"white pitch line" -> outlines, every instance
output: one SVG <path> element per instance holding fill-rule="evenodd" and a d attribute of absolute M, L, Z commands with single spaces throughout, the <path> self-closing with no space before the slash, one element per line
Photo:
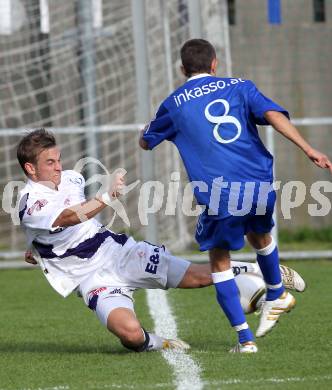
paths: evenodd
<path fill-rule="evenodd" d="M 181 350 L 174 351 L 171 350 L 167 351 L 162 351 L 163 356 L 173 368 L 176 379 L 175 380 L 176 390 L 199 390 L 203 389 L 203 384 L 200 377 L 201 369 L 190 356 Z M 155 325 L 155 332 L 159 335 L 168 338 L 177 339 L 177 327 L 175 319 L 173 315 L 167 299 L 166 292 L 162 290 L 147 290 L 147 300 L 151 317 L 153 318 Z"/>

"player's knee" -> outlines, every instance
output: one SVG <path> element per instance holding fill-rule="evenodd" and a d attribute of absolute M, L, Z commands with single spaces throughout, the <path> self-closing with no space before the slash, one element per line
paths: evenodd
<path fill-rule="evenodd" d="M 253 248 L 258 249 L 266 248 L 271 242 L 271 234 L 269 233 L 264 233 L 260 234 L 252 232 L 248 232 L 247 234 L 247 238 L 249 242 Z"/>

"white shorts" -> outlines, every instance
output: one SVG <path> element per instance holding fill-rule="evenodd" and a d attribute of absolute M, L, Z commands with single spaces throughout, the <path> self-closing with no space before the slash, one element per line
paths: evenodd
<path fill-rule="evenodd" d="M 159 247 L 143 241 L 135 243 L 124 255 L 106 264 L 82 282 L 79 287 L 79 292 L 82 296 L 87 306 L 93 310 L 96 310 L 99 297 L 117 297 L 122 296 L 127 297 L 131 300 L 134 291 L 139 288 L 153 289 L 157 288 L 161 289 L 176 288 L 183 278 L 185 273 L 190 265 L 189 261 L 172 256 L 163 246 Z"/>
<path fill-rule="evenodd" d="M 134 304 L 132 299 L 124 295 L 120 296 L 114 296 L 107 294 L 107 290 L 106 292 L 100 294 L 98 298 L 98 303 L 95 310 L 97 317 L 102 324 L 107 327 L 107 321 L 108 317 L 112 310 L 120 308 L 124 308 L 130 310 L 135 314 L 134 309 Z"/>

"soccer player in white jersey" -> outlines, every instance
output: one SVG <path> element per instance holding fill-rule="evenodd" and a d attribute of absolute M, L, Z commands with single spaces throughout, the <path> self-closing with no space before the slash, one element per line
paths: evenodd
<path fill-rule="evenodd" d="M 20 142 L 17 149 L 18 161 L 28 178 L 28 182 L 20 194 L 19 216 L 27 237 L 27 243 L 31 250 L 26 253 L 26 261 L 33 263 L 37 259 L 48 281 L 57 292 L 65 297 L 75 290 L 81 294 L 87 306 L 96 313 L 100 321 L 121 340 L 122 344 L 128 348 L 139 352 L 167 348 L 187 348 L 187 344 L 179 340 L 169 340 L 144 330 L 135 315 L 132 296 L 136 288 L 194 288 L 208 286 L 212 283 L 208 265 L 191 265 L 188 261 L 174 257 L 162 246 L 157 246 L 144 242 L 137 242 L 124 234 L 117 234 L 105 228 L 93 217 L 106 207 L 111 200 L 119 195 L 124 185 L 123 177 L 118 176 L 108 192 L 87 201 L 84 195 L 85 182 L 82 175 L 74 171 L 62 171 L 60 151 L 52 134 L 42 129 L 38 129 L 25 136 Z M 233 263 L 235 274 L 244 271 L 259 273 L 253 264 Z M 304 289 L 304 282 L 301 287 L 296 283 L 297 277 L 294 271 L 288 269 L 284 276 L 292 279 L 290 288 Z"/>
<path fill-rule="evenodd" d="M 207 41 L 200 39 L 193 39 L 186 42 L 181 49 L 182 70 L 188 80 L 161 103 L 155 117 L 142 133 L 139 145 L 144 149 L 152 149 L 165 140 L 173 142 L 177 147 L 182 158 L 194 191 L 197 203 L 206 206 L 197 223 L 196 238 L 202 251 L 209 251 L 213 279 L 219 304 L 225 313 L 232 327 L 237 331 L 239 343 L 231 352 L 256 352 L 257 348 L 241 307 L 233 274 L 230 265 L 230 250 L 240 250 L 244 245 L 244 235 L 257 252 L 257 259 L 267 285 L 267 294 L 256 336 L 264 336 L 277 322 L 281 313 L 288 311 L 295 305 L 295 298 L 285 290 L 280 273 L 278 251 L 270 233 L 274 224 L 272 217 L 276 197 L 272 187 L 273 179 L 273 158 L 264 146 L 259 136 L 256 125 L 270 125 L 301 148 L 305 153 L 317 166 L 329 169 L 332 173 L 332 165 L 327 156 L 312 148 L 302 137 L 289 120 L 289 114 L 285 109 L 263 95 L 251 81 L 238 78 L 216 78 L 217 61 L 214 47 Z M 243 207 L 238 209 L 238 203 Z"/>

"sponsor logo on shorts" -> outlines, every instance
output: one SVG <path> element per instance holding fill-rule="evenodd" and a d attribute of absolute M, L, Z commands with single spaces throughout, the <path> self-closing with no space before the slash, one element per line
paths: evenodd
<path fill-rule="evenodd" d="M 101 287 L 96 289 L 95 289 L 89 292 L 89 299 L 92 299 L 92 297 L 97 296 L 103 292 L 105 292 L 106 290 L 110 290 L 108 291 L 108 295 L 115 295 L 122 294 L 125 292 L 120 288 L 115 288 L 111 290 L 110 289 L 109 287 Z"/>
<path fill-rule="evenodd" d="M 197 223 L 196 230 L 197 235 L 201 235 L 203 231 L 203 225 L 201 221 L 201 218 L 199 218 Z"/>
<path fill-rule="evenodd" d="M 145 271 L 145 272 L 153 274 L 156 274 L 158 267 L 159 261 L 160 263 L 159 256 L 159 252 L 160 248 L 159 247 L 155 247 L 154 250 L 154 254 L 149 257 L 149 261 L 146 266 Z"/>
<path fill-rule="evenodd" d="M 108 293 L 111 295 L 112 294 L 122 294 L 122 292 L 121 288 L 116 288 Z"/>
<path fill-rule="evenodd" d="M 98 295 L 102 292 L 106 290 L 108 288 L 106 287 L 101 287 L 96 289 L 95 289 L 91 291 L 90 292 L 89 294 L 93 296 Z"/>

